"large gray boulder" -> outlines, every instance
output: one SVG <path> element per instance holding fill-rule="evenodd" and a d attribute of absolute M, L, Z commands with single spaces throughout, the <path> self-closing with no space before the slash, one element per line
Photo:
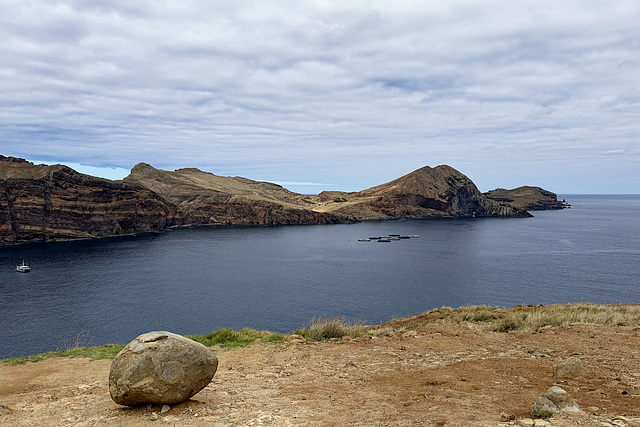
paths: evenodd
<path fill-rule="evenodd" d="M 218 360 L 214 353 L 205 346 L 183 336 L 163 331 L 154 331 L 139 336 L 128 344 L 113 360 L 110 371 L 109 386 L 111 397 L 117 403 L 123 405 L 134 405 L 142 403 L 150 403 L 172 405 L 185 401 L 208 385 L 217 370 Z"/>
<path fill-rule="evenodd" d="M 540 415 L 546 413 L 562 413 L 566 412 L 571 413 L 580 413 L 581 409 L 570 395 L 563 389 L 557 386 L 553 386 L 546 391 L 533 405 L 533 415 Z"/>

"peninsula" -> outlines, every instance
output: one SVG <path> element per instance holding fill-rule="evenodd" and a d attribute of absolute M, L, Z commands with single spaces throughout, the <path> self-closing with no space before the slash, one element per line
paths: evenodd
<path fill-rule="evenodd" d="M 96 238 L 160 231 L 169 227 L 215 225 L 322 224 L 382 220 L 415 219 L 443 217 L 529 217 L 527 207 L 517 205 L 510 197 L 495 198 L 481 193 L 470 179 L 450 166 L 424 167 L 390 182 L 357 192 L 324 191 L 317 195 L 306 195 L 292 192 L 276 184 L 239 177 L 224 177 L 192 168 L 165 171 L 144 163 L 137 164 L 125 179 L 114 181 L 79 173 L 64 165 L 37 165 L 22 159 L 0 155 L 0 244 Z M 545 198 L 555 198 L 554 194 L 540 189 Z"/>

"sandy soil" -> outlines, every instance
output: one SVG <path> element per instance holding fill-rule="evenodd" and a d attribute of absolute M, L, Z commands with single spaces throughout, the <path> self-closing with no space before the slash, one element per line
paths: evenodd
<path fill-rule="evenodd" d="M 240 350 L 218 352 L 219 368 L 212 382 L 191 400 L 172 407 L 163 414 L 161 405 L 147 405 L 130 408 L 117 405 L 109 398 L 108 384 L 109 360 L 94 361 L 58 358 L 17 366 L 0 365 L 0 426 L 143 426 L 150 425 L 207 426 L 503 426 L 528 425 L 532 403 L 548 388 L 556 384 L 566 389 L 583 409 L 583 414 L 553 417 L 546 423 L 536 419 L 536 425 L 567 426 L 640 426 L 640 328 L 576 325 L 565 329 L 546 329 L 536 333 L 502 333 L 474 331 L 460 326 L 447 327 L 429 326 L 412 330 L 400 329 L 386 336 L 322 343 L 303 343 L 295 340 L 278 345 L 257 343 Z M 555 366 L 571 357 L 579 357 L 588 369 L 584 376 L 570 380 L 553 377 Z"/>

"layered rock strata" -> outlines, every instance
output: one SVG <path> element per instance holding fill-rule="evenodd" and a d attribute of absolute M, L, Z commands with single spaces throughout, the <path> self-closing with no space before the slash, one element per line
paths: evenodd
<path fill-rule="evenodd" d="M 21 159 L 0 157 L 0 244 L 40 241 L 103 237 L 161 230 L 169 225 L 172 208 L 157 194 L 139 185 L 112 181 L 81 174 L 65 166 L 59 165 L 52 166 L 34 165 Z"/>

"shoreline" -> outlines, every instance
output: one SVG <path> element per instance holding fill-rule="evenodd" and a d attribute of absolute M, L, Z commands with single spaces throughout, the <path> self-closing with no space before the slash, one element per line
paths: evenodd
<path fill-rule="evenodd" d="M 376 325 L 369 325 L 350 323 L 339 317 L 317 319 L 316 322 L 335 322 L 331 326 L 341 331 L 344 335 L 326 337 L 311 336 L 308 332 L 314 325 L 307 328 L 301 327 L 289 333 L 279 333 L 268 331 L 256 331 L 248 327 L 236 332 L 228 328 L 224 328 L 205 335 L 183 335 L 208 346 L 223 344 L 219 348 L 231 347 L 235 348 L 251 345 L 254 341 L 280 343 L 285 341 L 289 335 L 303 334 L 306 341 L 313 342 L 341 339 L 345 335 L 355 338 L 379 334 L 379 330 L 386 330 L 400 324 L 402 328 L 430 325 L 456 325 L 474 329 L 481 328 L 495 332 L 536 332 L 542 329 L 552 327 L 565 327 L 577 324 L 585 324 L 601 326 L 629 326 L 640 327 L 640 304 L 597 304 L 586 302 L 581 303 L 522 305 L 511 307 L 501 307 L 481 305 L 469 305 L 456 308 L 446 307 L 436 308 L 429 311 L 392 320 Z M 17 364 L 38 361 L 53 357 L 88 357 L 94 360 L 114 357 L 127 343 L 110 343 L 97 346 L 81 346 L 81 334 L 78 334 L 74 343 L 61 350 L 0 359 L 0 364 Z M 222 332 L 226 335 L 243 337 L 219 342 L 212 341 L 211 337 Z M 141 334 L 151 331 L 141 331 Z M 357 329 L 356 333 L 349 332 Z"/>

